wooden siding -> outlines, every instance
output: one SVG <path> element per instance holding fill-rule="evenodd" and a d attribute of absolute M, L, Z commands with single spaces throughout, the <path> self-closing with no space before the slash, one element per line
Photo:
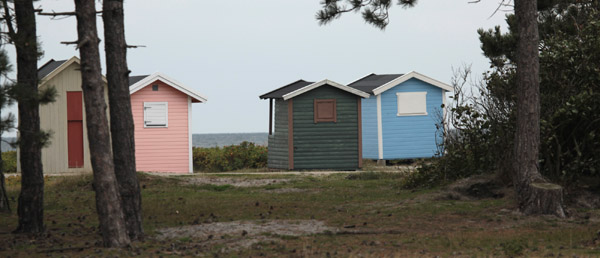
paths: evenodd
<path fill-rule="evenodd" d="M 293 137 L 294 149 L 294 169 L 333 169 L 352 170 L 357 169 L 359 165 L 358 158 L 358 107 L 357 96 L 330 86 L 323 86 L 298 96 L 294 98 L 294 108 L 293 112 L 294 122 L 294 133 Z M 314 99 L 336 99 L 336 104 L 337 122 L 324 122 L 314 123 Z"/>
<path fill-rule="evenodd" d="M 68 163 L 68 141 L 67 102 L 67 91 L 81 91 L 81 81 L 80 66 L 74 62 L 66 68 L 59 74 L 46 81 L 41 82 L 40 89 L 52 86 L 57 90 L 57 94 L 55 102 L 40 106 L 40 125 L 43 130 L 53 132 L 50 145 L 42 150 L 42 160 L 44 173 L 62 173 L 85 172 L 92 172 L 85 115 L 83 116 L 83 155 L 84 163 L 83 167 L 77 168 L 69 168 Z M 105 98 L 108 103 L 108 93 L 105 85 Z M 83 106 L 81 111 L 85 114 L 85 107 Z"/>
<path fill-rule="evenodd" d="M 275 102 L 275 115 L 274 113 L 275 120 L 274 122 L 275 126 L 273 135 L 270 135 L 268 141 L 268 167 L 276 169 L 288 169 L 288 102 L 281 99 L 276 99 Z"/>
<path fill-rule="evenodd" d="M 367 99 L 362 99 L 362 143 L 362 152 L 363 158 L 368 159 L 378 159 L 378 152 L 377 119 L 377 99 L 375 95 Z"/>
<path fill-rule="evenodd" d="M 383 147 L 384 159 L 388 160 L 395 159 L 418 158 L 432 157 L 435 153 L 436 147 L 436 128 L 435 126 L 437 114 L 441 112 L 442 96 L 441 89 L 414 78 L 392 88 L 381 94 L 382 102 Z M 406 116 L 397 116 L 398 108 L 396 92 L 427 92 L 426 99 L 427 111 L 428 115 Z"/>
<path fill-rule="evenodd" d="M 159 85 L 159 91 L 153 91 L 151 87 L 145 87 L 131 95 L 132 111 L 134 120 L 135 132 L 136 168 L 139 171 L 153 171 L 166 172 L 189 173 L 189 154 L 191 150 L 191 146 L 189 146 L 188 101 L 188 96 L 158 80 L 147 85 Z M 144 127 L 144 102 L 168 102 L 168 127 Z"/>

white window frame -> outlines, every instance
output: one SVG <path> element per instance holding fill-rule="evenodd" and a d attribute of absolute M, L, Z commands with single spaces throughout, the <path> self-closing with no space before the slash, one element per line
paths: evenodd
<path fill-rule="evenodd" d="M 144 128 L 168 128 L 168 121 L 169 123 L 168 114 L 168 102 L 143 102 L 144 122 Z M 165 125 L 146 125 L 147 116 L 146 107 L 147 104 L 164 104 L 165 106 Z"/>
<path fill-rule="evenodd" d="M 427 110 L 427 93 L 426 91 L 424 92 L 398 92 L 396 93 L 397 97 L 397 116 L 417 116 L 428 115 Z M 401 103 L 400 99 L 401 97 L 406 98 L 413 99 L 420 98 L 418 99 L 423 99 L 424 102 L 422 103 L 423 107 L 423 111 L 407 112 L 401 112 Z"/>

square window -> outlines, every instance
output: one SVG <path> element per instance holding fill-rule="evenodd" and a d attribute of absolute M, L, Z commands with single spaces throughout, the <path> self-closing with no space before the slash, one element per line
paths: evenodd
<path fill-rule="evenodd" d="M 153 85 L 152 86 L 152 90 L 154 91 L 158 91 L 158 89 L 159 85 L 157 84 Z"/>
<path fill-rule="evenodd" d="M 144 102 L 144 128 L 161 127 L 168 127 L 168 102 Z"/>
<path fill-rule="evenodd" d="M 398 111 L 397 116 L 410 116 L 427 115 L 426 96 L 428 92 L 396 92 L 397 98 Z"/>
<path fill-rule="evenodd" d="M 337 122 L 336 105 L 336 99 L 314 99 L 314 123 L 325 122 Z"/>

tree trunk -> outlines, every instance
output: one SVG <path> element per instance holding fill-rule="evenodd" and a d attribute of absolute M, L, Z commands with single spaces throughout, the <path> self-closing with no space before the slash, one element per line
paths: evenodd
<path fill-rule="evenodd" d="M 123 212 L 117 184 L 111 152 L 110 137 L 106 110 L 107 106 L 104 97 L 104 83 L 102 79 L 99 52 L 99 40 L 97 35 L 96 20 L 95 0 L 75 0 L 75 5 L 77 20 L 78 46 L 80 51 L 81 61 L 82 89 L 83 89 L 88 137 L 96 196 L 96 205 L 103 242 L 105 247 L 122 247 L 128 245 L 130 241 L 126 231 Z"/>
<path fill-rule="evenodd" d="M 0 149 L 0 212 L 9 212 L 11 211 L 10 206 L 6 192 L 5 180 L 3 168 L 3 166 L 2 153 Z"/>
<path fill-rule="evenodd" d="M 14 4 L 17 32 L 13 40 L 15 44 L 17 61 L 17 87 L 20 87 L 21 94 L 18 100 L 19 128 L 20 137 L 19 146 L 19 153 L 22 176 L 21 183 L 21 190 L 18 201 L 18 226 L 14 233 L 39 233 L 44 231 L 43 216 L 43 193 L 44 183 L 41 156 L 39 105 L 37 98 L 37 62 L 38 56 L 35 13 L 32 0 L 15 0 Z"/>
<path fill-rule="evenodd" d="M 562 189 L 559 185 L 543 184 L 548 182 L 540 173 L 538 161 L 540 140 L 540 126 L 539 59 L 539 53 L 538 44 L 539 38 L 537 20 L 537 0 L 515 0 L 515 12 L 519 37 L 517 45 L 517 111 L 515 141 L 513 182 L 516 189 L 520 208 L 525 214 L 551 214 L 561 217 L 565 216 L 562 203 Z"/>
<path fill-rule="evenodd" d="M 128 77 L 129 73 L 126 56 L 127 48 L 124 30 L 124 21 L 123 0 L 103 0 L 103 14 L 107 71 L 110 112 L 110 124 L 115 173 L 119 186 L 119 190 L 122 200 L 122 205 L 128 234 L 131 240 L 137 240 L 143 237 L 140 187 L 136 172 L 134 132 L 134 128 L 129 89 Z"/>

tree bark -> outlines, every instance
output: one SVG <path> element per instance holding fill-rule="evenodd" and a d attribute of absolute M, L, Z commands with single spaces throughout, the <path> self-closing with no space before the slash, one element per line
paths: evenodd
<path fill-rule="evenodd" d="M 96 20 L 95 0 L 75 0 L 75 5 L 77 21 L 78 43 L 81 59 L 81 66 L 82 86 L 84 98 L 87 130 L 96 195 L 96 206 L 104 247 L 122 247 L 127 245 L 131 242 L 126 231 L 123 212 L 117 184 L 111 152 L 110 136 L 106 111 L 107 107 L 104 96 L 104 83 L 102 79 L 99 52 L 99 41 L 97 33 Z"/>
<path fill-rule="evenodd" d="M 15 0 L 14 5 L 17 31 L 13 40 L 15 44 L 17 63 L 17 87 L 20 87 L 21 96 L 18 100 L 19 128 L 20 137 L 19 148 L 21 171 L 21 190 L 18 201 L 18 226 L 14 233 L 39 233 L 44 231 L 43 216 L 43 190 L 44 186 L 43 169 L 41 159 L 40 126 L 37 81 L 37 62 L 38 56 L 35 13 L 32 0 Z"/>
<path fill-rule="evenodd" d="M 513 167 L 514 169 L 513 182 L 516 189 L 520 208 L 525 214 L 551 214 L 561 217 L 565 216 L 562 203 L 562 189 L 559 185 L 548 186 L 547 181 L 539 172 L 539 163 L 540 127 L 539 58 L 539 50 L 538 45 L 539 38 L 537 20 L 537 0 L 515 0 L 515 12 L 519 37 L 517 45 L 517 76 L 516 80 L 517 86 L 517 112 Z"/>
<path fill-rule="evenodd" d="M 122 200 L 122 205 L 128 234 L 131 240 L 137 240 L 143 237 L 140 187 L 136 172 L 134 130 L 133 118 L 132 114 L 128 79 L 129 73 L 126 56 L 127 52 L 124 29 L 124 19 L 123 0 L 103 0 L 103 13 L 107 75 L 110 111 L 110 125 L 115 173 L 119 186 L 119 190 Z"/>
<path fill-rule="evenodd" d="M 0 212 L 9 212 L 11 211 L 10 206 L 6 192 L 5 179 L 3 168 L 3 166 L 2 153 L 0 149 Z"/>

